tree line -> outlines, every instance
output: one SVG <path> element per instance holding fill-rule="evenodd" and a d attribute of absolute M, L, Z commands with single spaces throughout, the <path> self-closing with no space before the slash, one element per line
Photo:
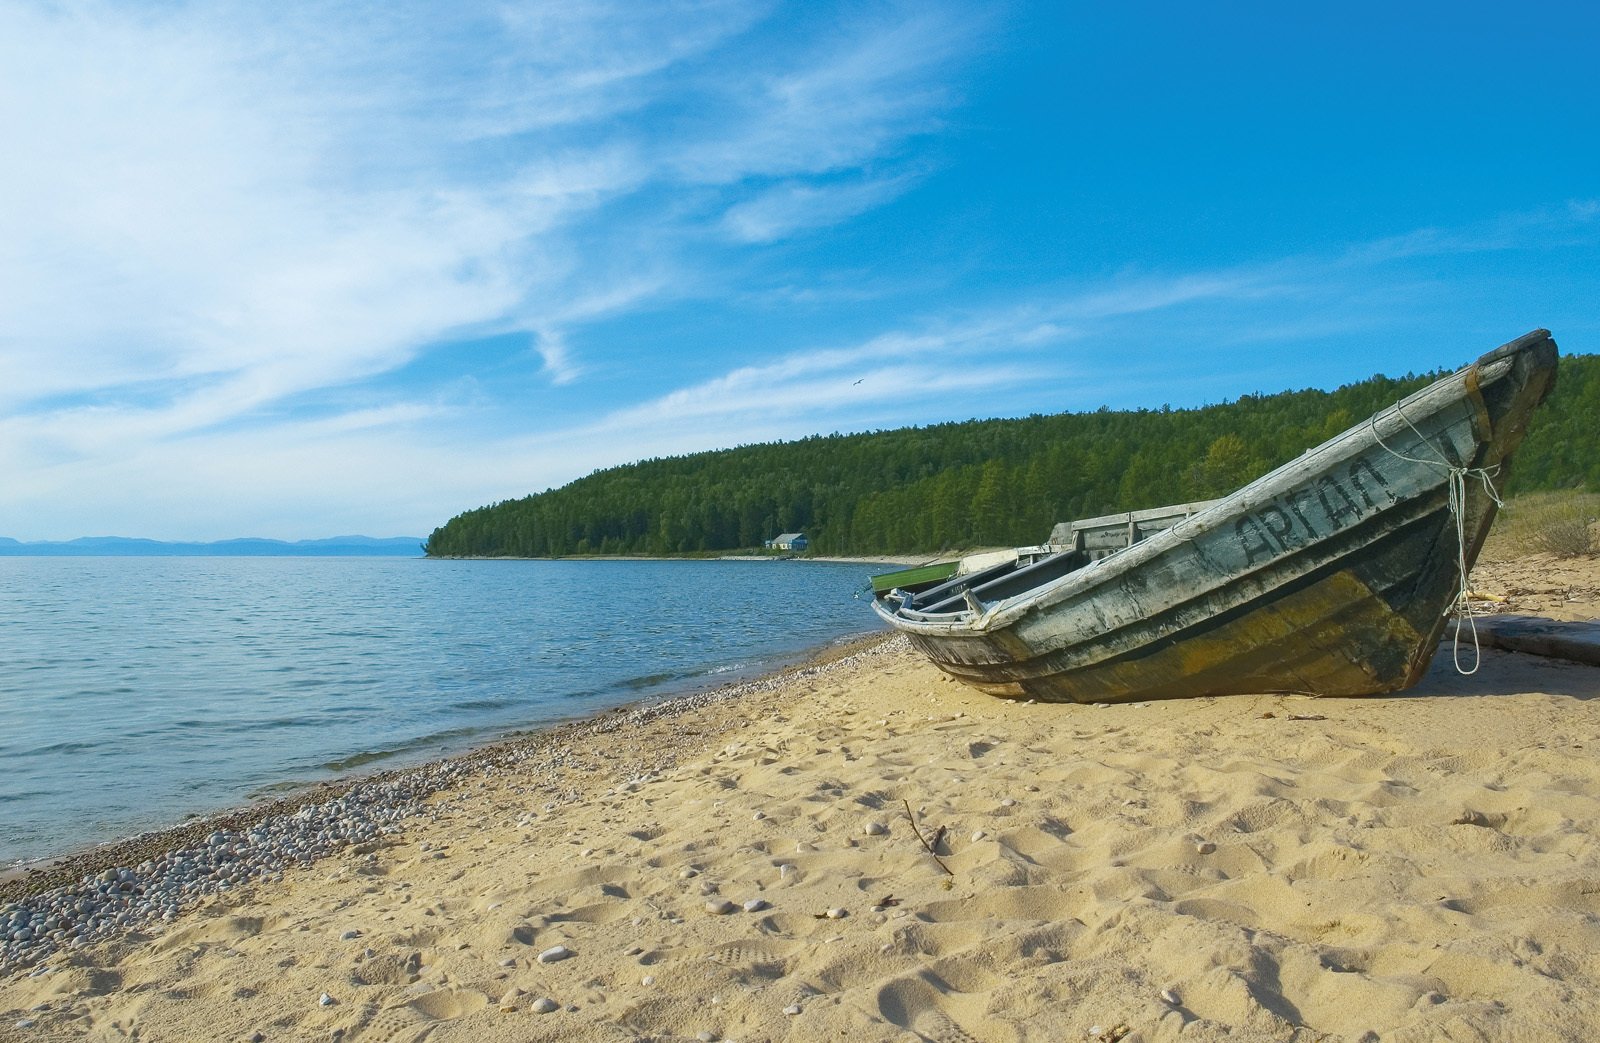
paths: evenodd
<path fill-rule="evenodd" d="M 594 472 L 565 486 L 464 512 L 434 531 L 425 546 L 431 556 L 549 557 L 592 554 L 678 555 L 749 550 L 780 533 L 804 531 L 814 554 L 932 554 L 955 548 L 1040 543 L 1057 521 L 1221 496 L 1436 379 L 1439 373 L 1399 378 L 1377 376 L 1330 391 L 1291 391 L 1191 409 L 1110 410 L 960 422 L 847 435 L 838 434 L 641 461 Z M 1516 461 L 1509 492 L 1600 486 L 1600 356 L 1562 357 L 1555 392 L 1537 413 Z"/>

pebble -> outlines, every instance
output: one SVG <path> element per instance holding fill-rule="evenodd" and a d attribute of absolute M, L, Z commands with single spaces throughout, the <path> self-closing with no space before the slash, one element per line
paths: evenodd
<path fill-rule="evenodd" d="M 980 842 L 987 837 L 987 833 L 981 829 L 979 830 L 975 830 L 970 836 L 970 841 L 974 843 Z"/>
<path fill-rule="evenodd" d="M 765 900 L 761 898 L 754 898 L 747 901 L 743 904 L 744 911 L 753 913 L 761 911 L 769 908 L 769 903 Z"/>
<path fill-rule="evenodd" d="M 548 964 L 564 960 L 574 955 L 573 951 L 562 945 L 557 945 L 539 953 L 537 959 L 540 964 Z"/>
<path fill-rule="evenodd" d="M 439 808 L 429 800 L 441 791 L 503 769 L 524 770 L 530 762 L 558 770 L 574 756 L 573 749 L 530 743 L 503 746 L 347 785 L 325 801 L 278 805 L 260 814 L 227 813 L 221 820 L 235 824 L 196 830 L 193 825 L 136 838 L 116 848 L 128 863 L 85 873 L 79 878 L 0 905 L 0 977 L 37 965 L 56 952 L 170 922 L 205 898 L 257 881 L 277 881 L 291 868 L 309 866 L 334 853 L 351 852 L 373 861 L 378 847 L 413 823 L 439 819 Z M 708 706 L 776 690 L 797 680 L 896 655 L 906 646 L 903 638 L 828 663 L 805 667 L 782 678 L 763 678 L 595 719 L 573 728 L 572 739 L 603 734 L 696 712 Z M 446 855 L 426 841 L 415 848 L 427 857 Z M 561 802 L 544 801 L 543 811 L 556 811 Z M 800 841 L 797 852 L 816 849 Z"/>
<path fill-rule="evenodd" d="M 318 1002 L 320 1006 L 326 1007 L 334 1005 L 337 1001 L 329 994 L 325 992 L 321 994 Z"/>
<path fill-rule="evenodd" d="M 1017 802 L 1014 798 L 1006 798 L 1000 801 L 1000 806 L 1009 808 L 1016 806 Z"/>
<path fill-rule="evenodd" d="M 866 835 L 873 836 L 879 836 L 887 834 L 889 831 L 887 825 L 878 821 L 872 821 L 863 826 L 863 831 Z"/>
<path fill-rule="evenodd" d="M 344 931 L 340 936 L 340 940 L 352 940 L 362 937 L 362 932 L 357 929 Z"/>
<path fill-rule="evenodd" d="M 1198 854 L 1207 855 L 1214 853 L 1216 849 L 1215 843 L 1207 841 L 1197 843 L 1195 849 Z"/>
<path fill-rule="evenodd" d="M 1160 994 L 1160 998 L 1166 1003 L 1175 1007 L 1180 1005 L 1180 1000 L 1178 995 L 1171 989 L 1163 989 Z"/>
<path fill-rule="evenodd" d="M 65 947 L 81 945 L 176 918 L 179 912 L 204 898 L 254 881 L 276 879 L 288 868 L 308 865 L 335 852 L 378 842 L 400 830 L 403 820 L 423 813 L 427 796 L 470 775 L 476 763 L 465 758 L 350 787 L 337 797 L 321 803 L 309 803 L 234 829 L 214 829 L 191 844 L 160 850 L 158 834 L 143 861 L 86 874 L 79 880 L 0 906 L 0 973 L 31 964 Z M 44 929 L 53 919 L 58 926 Z"/>
<path fill-rule="evenodd" d="M 762 821 L 767 817 L 765 813 L 761 811 L 756 811 L 751 818 L 755 821 Z"/>
<path fill-rule="evenodd" d="M 843 908 L 836 907 L 828 910 L 825 914 L 827 918 L 834 919 L 841 919 L 848 916 L 848 911 Z"/>
<path fill-rule="evenodd" d="M 702 1031 L 696 1034 L 696 1039 L 704 1043 L 716 1043 L 717 1037 L 715 1033 L 708 1031 Z"/>
<path fill-rule="evenodd" d="M 541 997 L 533 1002 L 530 1007 L 533 1012 L 541 1014 L 545 1014 L 553 1012 L 559 1009 L 559 1003 L 548 997 Z"/>
<path fill-rule="evenodd" d="M 698 876 L 698 871 L 691 866 L 680 871 L 679 876 L 682 879 L 690 879 Z"/>
<path fill-rule="evenodd" d="M 798 1015 L 802 1012 L 802 1008 L 797 1004 L 791 1004 L 783 1008 L 783 1013 L 790 1016 L 794 1016 Z"/>
<path fill-rule="evenodd" d="M 705 902 L 705 908 L 708 913 L 716 915 L 724 915 L 732 913 L 737 908 L 734 903 L 725 899 L 713 900 Z"/>
<path fill-rule="evenodd" d="M 653 975 L 646 974 L 641 980 L 641 983 L 646 986 L 650 986 L 654 984 L 656 979 Z"/>
<path fill-rule="evenodd" d="M 796 871 L 796 867 L 792 864 L 785 863 L 779 866 L 780 879 L 785 879 Z"/>

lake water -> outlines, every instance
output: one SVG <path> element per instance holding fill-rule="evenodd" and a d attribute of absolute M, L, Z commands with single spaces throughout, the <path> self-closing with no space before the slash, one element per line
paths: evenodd
<path fill-rule="evenodd" d="M 841 636 L 878 628 L 866 602 L 854 597 L 870 570 L 867 566 L 800 562 L 670 561 L 434 561 L 419 559 L 103 558 L 0 558 L 0 866 L 88 846 L 331 777 L 422 761 L 484 743 L 505 732 L 585 716 L 611 706 L 711 686 L 772 667 Z"/>

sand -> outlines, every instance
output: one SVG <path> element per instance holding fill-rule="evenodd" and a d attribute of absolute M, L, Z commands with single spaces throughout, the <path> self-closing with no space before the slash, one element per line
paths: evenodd
<path fill-rule="evenodd" d="M 1600 669 L 1489 649 L 1474 676 L 1457 675 L 1447 649 L 1420 688 L 1369 700 L 1246 696 L 1093 708 L 1000 702 L 949 682 L 896 640 L 733 700 L 588 735 L 576 746 L 473 773 L 397 836 L 207 901 L 164 928 L 61 954 L 0 980 L 0 1039 L 457 1041 L 888 1040 L 943 1043 L 1080 1040 L 1547 1040 L 1600 1037 Z M 1600 563 L 1532 559 L 1480 568 L 1473 585 L 1515 610 L 1591 620 L 1600 615 Z"/>

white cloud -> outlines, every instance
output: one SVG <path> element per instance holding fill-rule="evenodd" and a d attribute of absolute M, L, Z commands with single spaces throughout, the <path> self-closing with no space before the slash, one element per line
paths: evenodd
<path fill-rule="evenodd" d="M 932 126 L 948 98 L 940 67 L 959 35 L 935 14 L 883 15 L 805 35 L 767 21 L 776 9 L 746 2 L 469 4 L 220 4 L 135 7 L 90 0 L 66 6 L 23 2 L 0 6 L 0 114 L 10 160 L 0 167 L 0 461 L 14 498 L 0 530 L 17 529 L 51 496 L 63 527 L 75 501 L 88 519 L 108 509 L 83 488 L 118 489 L 125 473 L 148 501 L 181 496 L 186 474 L 236 471 L 267 488 L 276 484 L 244 462 L 284 458 L 278 447 L 319 439 L 329 460 L 375 422 L 402 438 L 419 423 L 444 424 L 426 388 L 400 390 L 374 405 L 340 392 L 401 369 L 437 342 L 523 330 L 533 346 L 527 369 L 553 388 L 577 387 L 595 368 L 573 330 L 717 283 L 696 247 L 723 212 L 751 244 L 850 217 L 894 198 L 905 177 L 862 172 Z M 285 468 L 310 483 L 324 463 Z M 233 464 L 202 464 L 205 447 Z"/>
<path fill-rule="evenodd" d="M 830 418 L 855 405 L 892 402 L 901 407 L 944 399 L 957 392 L 1013 388 L 1037 382 L 1062 383 L 1086 371 L 1078 354 L 1056 350 L 1087 340 L 1100 324 L 1189 305 L 1270 295 L 1257 275 L 1239 272 L 1163 279 L 1124 279 L 1110 286 L 1056 294 L 954 320 L 928 320 L 922 329 L 888 331 L 850 346 L 808 349 L 760 365 L 739 367 L 724 375 L 609 414 L 598 423 L 579 428 L 584 435 L 651 433 L 669 429 L 731 423 L 743 418 L 800 415 L 813 430 L 827 428 Z"/>
<path fill-rule="evenodd" d="M 845 34 L 766 84 L 761 102 L 727 122 L 699 122 L 688 139 L 640 125 L 595 122 L 645 109 L 687 86 L 720 98 L 729 85 L 711 76 L 700 87 L 661 80 L 674 65 L 698 60 L 747 31 L 762 9 L 750 4 L 676 4 L 643 17 L 633 5 L 536 5 L 486 9 L 404 5 L 238 5 L 137 9 L 90 3 L 63 9 L 8 5 L 0 18 L 0 114 L 15 161 L 0 168 L 0 303 L 0 409 L 53 395 L 199 377 L 227 378 L 240 412 L 284 395 L 376 374 L 407 362 L 423 344 L 469 324 L 523 324 L 562 344 L 555 322 L 586 317 L 567 302 L 659 291 L 670 282 L 668 257 L 691 232 L 671 210 L 640 214 L 640 234 L 597 256 L 593 230 L 577 224 L 598 209 L 693 166 L 696 178 L 727 185 L 772 166 L 776 134 L 786 169 L 825 170 L 867 160 L 925 121 L 930 103 L 912 83 L 929 56 L 919 25 L 873 25 L 870 39 Z M 892 197 L 893 181 L 867 182 L 849 191 L 795 187 L 785 216 L 769 198 L 763 236 L 801 221 L 805 195 L 823 220 L 838 220 Z M 545 360 L 553 380 L 570 380 L 579 368 L 566 347 Z"/>
<path fill-rule="evenodd" d="M 1349 306 L 1420 296 L 1418 262 L 1560 235 L 1593 238 L 1594 200 L 1570 202 L 1565 212 L 1412 233 L 1326 257 L 1297 257 L 1244 270 L 1122 276 L 1074 285 L 1020 285 L 928 300 L 851 256 L 826 277 L 761 264 L 800 245 L 781 245 L 891 204 L 936 172 L 921 146 L 960 106 L 958 65 L 984 44 L 972 10 L 913 6 L 825 12 L 742 2 L 458 4 L 301 2 L 150 5 L 16 0 L 0 5 L 0 124 L 6 131 L 0 205 L 0 534 L 36 539 L 115 531 L 170 537 L 422 531 L 462 507 L 564 481 L 624 459 L 831 430 L 949 418 L 975 401 L 1069 409 L 1106 386 L 1107 353 L 1120 374 L 1164 367 L 1163 378 L 1217 382 L 1234 360 L 1160 354 L 1224 329 L 1249 351 L 1250 331 L 1347 329 Z M 650 344 L 649 321 L 693 322 L 685 303 L 703 304 L 727 329 L 758 311 L 788 324 L 782 343 L 812 346 L 757 366 L 676 357 L 687 337 Z M 493 375 L 454 365 L 450 346 L 516 334 Z M 846 313 L 880 335 L 799 337 L 800 322 Z"/>
<path fill-rule="evenodd" d="M 908 138 L 937 130 L 952 99 L 949 88 L 933 72 L 955 62 L 972 43 L 977 29 L 935 8 L 926 6 L 917 15 L 897 19 L 861 17 L 849 24 L 821 33 L 809 49 L 785 68 L 756 67 L 726 83 L 724 104 L 741 115 L 723 132 L 677 150 L 672 162 L 686 179 L 723 185 L 745 178 L 823 174 L 850 169 L 897 151 Z"/>
<path fill-rule="evenodd" d="M 913 180 L 908 175 L 840 184 L 811 184 L 793 181 L 778 185 L 731 207 L 724 217 L 723 225 L 733 239 L 746 243 L 764 243 L 784 238 L 796 233 L 837 224 L 888 202 L 909 188 Z"/>

